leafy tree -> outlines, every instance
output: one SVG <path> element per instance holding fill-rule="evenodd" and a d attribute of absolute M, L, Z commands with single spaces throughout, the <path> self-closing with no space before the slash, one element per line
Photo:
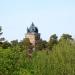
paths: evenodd
<path fill-rule="evenodd" d="M 13 40 L 12 42 L 11 40 L 11 45 L 14 47 L 18 45 L 18 40 Z"/>
<path fill-rule="evenodd" d="M 6 49 L 10 47 L 11 47 L 11 45 L 8 41 L 4 41 L 2 44 L 2 48 Z"/>
<path fill-rule="evenodd" d="M 53 47 L 53 46 L 58 43 L 58 39 L 56 38 L 58 38 L 56 34 L 53 34 L 53 36 L 52 34 L 48 43 L 48 47 L 51 51 Z"/>
<path fill-rule="evenodd" d="M 47 48 L 47 42 L 44 40 L 38 40 L 36 45 L 35 48 L 37 50 L 42 50 Z"/>
<path fill-rule="evenodd" d="M 46 40 L 42 40 L 43 49 L 46 49 L 47 47 L 48 42 Z"/>
<path fill-rule="evenodd" d="M 69 40 L 73 40 L 72 35 L 66 34 L 62 34 L 61 38 L 59 39 L 62 40 L 62 39 Z"/>
<path fill-rule="evenodd" d="M 19 41 L 19 44 L 22 50 L 28 49 L 32 48 L 32 46 L 29 39 L 28 38 L 24 38 L 20 43 Z"/>

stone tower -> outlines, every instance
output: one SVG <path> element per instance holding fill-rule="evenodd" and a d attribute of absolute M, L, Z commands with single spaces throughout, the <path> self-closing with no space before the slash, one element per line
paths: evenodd
<path fill-rule="evenodd" d="M 39 39 L 40 41 L 40 33 L 38 33 L 38 28 L 32 23 L 30 27 L 28 29 L 27 27 L 27 32 L 25 37 L 29 39 L 31 44 L 32 44 L 34 47 Z"/>

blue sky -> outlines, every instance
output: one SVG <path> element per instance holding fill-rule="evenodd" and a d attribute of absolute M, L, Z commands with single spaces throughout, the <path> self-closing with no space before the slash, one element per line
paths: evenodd
<path fill-rule="evenodd" d="M 59 36 L 60 36 L 64 33 L 67 33 L 73 35 L 74 39 L 75 37 L 75 0 L 0 0 L 0 26 L 4 27 L 3 28 L 3 35 L 6 39 L 7 40 L 11 41 L 12 40 L 16 39 L 21 40 L 25 37 L 26 29 L 26 28 L 30 26 L 33 21 L 34 23 L 37 27 L 38 27 L 39 31 L 41 34 L 41 38 L 46 39 L 44 40 L 48 40 L 50 36 L 51 35 L 55 33 Z"/>

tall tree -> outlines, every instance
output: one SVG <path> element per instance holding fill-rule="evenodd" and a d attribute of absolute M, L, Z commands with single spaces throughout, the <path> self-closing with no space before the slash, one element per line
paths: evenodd
<path fill-rule="evenodd" d="M 3 42 L 1 41 L 4 41 L 4 38 L 1 37 L 2 33 L 3 35 L 2 28 L 0 25 L 0 47 L 2 47 Z"/>
<path fill-rule="evenodd" d="M 1 38 L 2 33 L 3 35 L 2 28 L 0 25 L 0 41 L 1 43 L 4 39 L 5 38 Z"/>

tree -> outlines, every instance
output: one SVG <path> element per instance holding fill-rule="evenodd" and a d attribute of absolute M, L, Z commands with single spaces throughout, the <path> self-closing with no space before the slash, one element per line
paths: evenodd
<path fill-rule="evenodd" d="M 14 40 L 12 41 L 11 42 L 11 46 L 15 47 L 16 46 L 18 45 L 18 40 Z"/>
<path fill-rule="evenodd" d="M 42 50 L 47 48 L 47 42 L 44 40 L 38 40 L 36 45 L 35 48 L 37 50 Z"/>
<path fill-rule="evenodd" d="M 65 40 L 73 40 L 72 35 L 66 34 L 62 34 L 61 38 L 59 39 L 62 40 L 64 39 Z"/>
<path fill-rule="evenodd" d="M 2 44 L 2 48 L 6 49 L 10 47 L 11 47 L 11 45 L 8 41 L 4 41 Z"/>
<path fill-rule="evenodd" d="M 29 39 L 28 38 L 24 38 L 23 40 L 19 42 L 19 44 L 22 50 L 31 48 L 31 44 Z"/>
<path fill-rule="evenodd" d="M 0 25 L 0 47 L 2 47 L 3 42 L 1 41 L 4 41 L 4 38 L 1 37 L 2 33 L 3 35 L 2 28 Z"/>
<path fill-rule="evenodd" d="M 48 47 L 51 51 L 53 47 L 53 46 L 58 43 L 58 39 L 56 38 L 58 38 L 56 34 L 53 34 L 53 36 L 52 34 L 48 43 Z"/>
<path fill-rule="evenodd" d="M 3 34 L 1 25 L 0 28 L 0 36 Z M 0 42 L 4 41 L 4 38 L 0 38 Z"/>

